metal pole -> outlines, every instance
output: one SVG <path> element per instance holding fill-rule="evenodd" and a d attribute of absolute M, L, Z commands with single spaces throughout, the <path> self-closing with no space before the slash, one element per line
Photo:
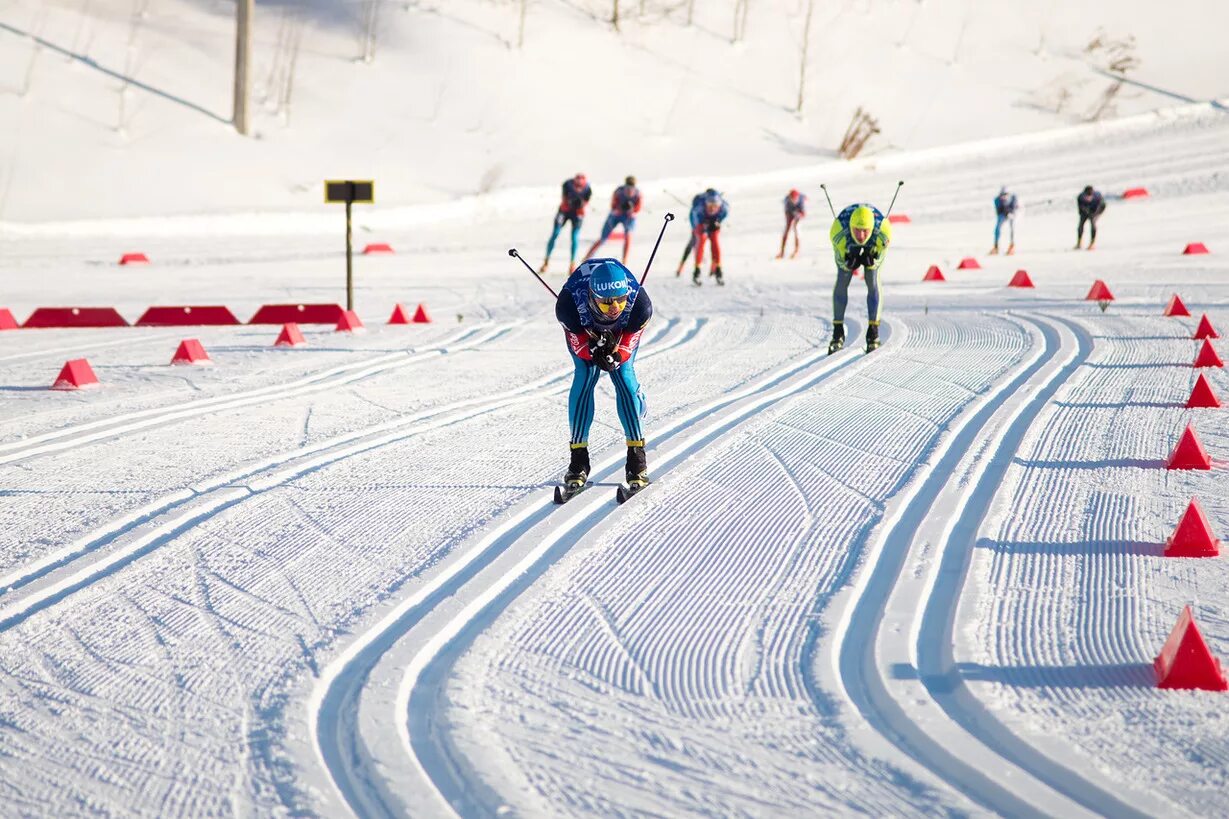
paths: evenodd
<path fill-rule="evenodd" d="M 903 180 L 900 180 L 895 191 L 892 199 L 888 209 L 885 213 L 884 218 L 886 218 L 890 214 L 900 190 L 904 183 Z"/>
<path fill-rule="evenodd" d="M 657 251 L 664 235 L 664 232 L 669 223 L 675 218 L 673 214 L 668 212 L 664 218 L 663 224 L 656 241 L 644 272 L 639 282 L 642 286 L 649 272 Z"/>
<path fill-rule="evenodd" d="M 824 192 L 831 211 L 834 218 L 836 218 L 836 213 L 833 206 L 825 184 L 821 183 L 820 187 Z"/>
<path fill-rule="evenodd" d="M 252 19 L 254 15 L 254 0 L 237 0 L 235 73 L 234 78 L 233 123 L 239 133 L 246 136 L 250 131 L 248 108 L 251 81 L 249 68 L 252 38 Z"/>
<path fill-rule="evenodd" d="M 529 271 L 554 297 L 558 298 L 558 295 L 525 260 L 521 257 L 516 249 L 514 248 L 508 250 L 508 255 L 518 259 Z"/>
<path fill-rule="evenodd" d="M 348 197 L 346 204 L 346 310 L 354 310 L 353 297 L 352 254 L 352 224 L 351 217 L 352 201 Z"/>

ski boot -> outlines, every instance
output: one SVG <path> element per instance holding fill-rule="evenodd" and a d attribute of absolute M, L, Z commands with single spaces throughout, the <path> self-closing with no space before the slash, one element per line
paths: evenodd
<path fill-rule="evenodd" d="M 866 335 L 866 352 L 870 352 L 880 347 L 879 330 L 878 323 L 870 323 L 867 328 Z"/>
<path fill-rule="evenodd" d="M 539 274 L 544 274 L 547 272 L 549 264 L 549 258 L 543 262 L 538 271 Z"/>
<path fill-rule="evenodd" d="M 650 483 L 647 467 L 647 461 L 642 441 L 633 443 L 628 445 L 625 471 L 626 485 L 620 485 L 617 491 L 617 500 L 620 504 L 624 502 L 630 497 L 640 491 Z"/>
<path fill-rule="evenodd" d="M 828 354 L 830 355 L 838 351 L 844 347 L 845 341 L 845 334 L 843 322 L 834 322 L 832 336 L 828 349 Z"/>
<path fill-rule="evenodd" d="M 999 255 L 999 247 L 997 244 L 993 246 L 988 255 Z"/>
<path fill-rule="evenodd" d="M 1091 241 L 1087 248 L 1088 252 L 1094 250 L 1095 246 L 1095 240 Z"/>
<path fill-rule="evenodd" d="M 587 445 L 573 445 L 571 449 L 570 463 L 562 484 L 555 489 L 555 502 L 559 504 L 565 503 L 588 486 L 587 480 L 590 470 L 590 463 Z"/>
<path fill-rule="evenodd" d="M 1010 243 L 1006 251 L 1006 255 L 1010 256 L 1014 255 L 1015 249 L 1014 243 Z"/>
<path fill-rule="evenodd" d="M 702 286 L 701 275 L 701 271 L 698 266 L 693 269 L 692 279 L 694 286 Z"/>
<path fill-rule="evenodd" d="M 1074 248 L 1076 250 L 1081 250 L 1083 246 L 1083 242 L 1082 238 L 1078 240 L 1077 239 L 1077 243 Z"/>
<path fill-rule="evenodd" d="M 724 282 L 722 270 L 719 265 L 714 267 L 711 273 L 711 275 L 715 277 L 716 281 L 719 286 L 724 286 Z"/>

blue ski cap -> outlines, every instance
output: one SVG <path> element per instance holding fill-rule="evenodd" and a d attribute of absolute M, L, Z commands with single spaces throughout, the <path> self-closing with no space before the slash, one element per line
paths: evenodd
<path fill-rule="evenodd" d="M 619 262 L 613 259 L 601 259 L 590 262 L 592 269 L 589 281 L 589 289 L 592 296 L 596 299 L 624 298 L 630 293 L 628 281 L 631 272 Z"/>

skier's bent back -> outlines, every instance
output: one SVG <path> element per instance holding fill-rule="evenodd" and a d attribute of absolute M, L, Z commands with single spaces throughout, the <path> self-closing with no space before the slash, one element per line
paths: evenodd
<path fill-rule="evenodd" d="M 642 333 L 652 315 L 651 299 L 628 269 L 614 258 L 585 260 L 563 285 L 556 304 L 556 316 L 563 327 L 575 370 L 569 397 L 569 420 L 571 431 L 571 451 L 570 464 L 564 480 L 566 489 L 576 492 L 585 485 L 590 469 L 588 438 L 594 415 L 594 390 L 602 372 L 608 372 L 615 389 L 618 415 L 625 434 L 627 447 L 626 478 L 630 489 L 638 490 L 649 482 L 644 446 L 645 442 L 641 420 L 645 410 L 645 398 L 635 373 L 635 359 Z"/>
<path fill-rule="evenodd" d="M 879 347 L 880 296 L 878 273 L 891 240 L 891 225 L 875 207 L 863 203 L 848 206 L 838 214 L 831 226 L 830 234 L 837 271 L 837 277 L 833 299 L 834 309 L 832 338 L 829 347 L 829 354 L 843 348 L 845 342 L 844 319 L 848 298 L 848 289 L 855 269 L 862 267 L 867 287 L 868 325 L 866 335 L 866 347 L 868 352 Z"/>

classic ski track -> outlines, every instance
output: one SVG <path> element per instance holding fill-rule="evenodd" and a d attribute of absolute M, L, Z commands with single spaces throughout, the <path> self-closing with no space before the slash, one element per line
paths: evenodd
<path fill-rule="evenodd" d="M 308 699 L 308 712 L 318 764 L 328 773 L 338 797 L 358 816 L 398 815 L 398 796 L 385 790 L 380 760 L 374 759 L 357 734 L 357 715 L 363 687 L 380 658 L 411 633 L 443 600 L 464 598 L 468 603 L 424 639 L 401 677 L 391 715 L 403 751 L 423 784 L 434 789 L 439 811 L 456 812 L 458 802 L 490 814 L 491 806 L 477 799 L 481 783 L 472 782 L 450 759 L 450 753 L 432 720 L 432 706 L 440 695 L 444 672 L 484 627 L 491 622 L 531 583 L 573 547 L 594 525 L 623 507 L 594 487 L 558 509 L 549 496 L 526 504 L 464 551 L 464 557 L 447 567 L 360 636 L 322 672 Z M 691 412 L 656 431 L 655 459 L 659 475 L 736 428 L 759 411 L 808 389 L 867 359 L 859 349 L 847 348 L 831 356 L 821 350 Z M 621 454 L 596 464 L 591 477 L 597 484 L 621 472 Z M 906 326 L 887 324 L 886 341 L 904 342 Z M 426 699 L 427 707 L 410 709 L 410 699 Z M 422 680 L 431 681 L 425 691 L 418 688 Z M 494 794 L 485 794 L 486 803 L 495 803 Z M 500 560 L 515 565 L 500 569 Z"/>
<path fill-rule="evenodd" d="M 0 632 L 8 630 L 31 616 L 102 579 L 225 510 L 331 463 L 514 404 L 531 400 L 565 388 L 572 373 L 568 369 L 492 396 L 467 399 L 370 426 L 306 447 L 297 448 L 244 465 L 186 489 L 176 491 L 104 525 L 63 548 L 0 575 Z M 701 319 L 685 322 L 673 318 L 662 327 L 659 337 L 667 340 L 645 355 L 645 359 L 678 347 L 694 338 L 707 321 Z M 108 547 L 124 536 L 132 536 L 128 542 L 78 566 L 78 559 Z M 168 520 L 166 516 L 182 509 L 182 513 Z"/>
<path fill-rule="evenodd" d="M 271 400 L 298 396 L 333 388 L 438 356 L 488 343 L 512 330 L 519 322 L 509 322 L 500 325 L 471 327 L 419 350 L 412 348 L 333 367 L 292 381 L 215 397 L 189 400 L 162 407 L 132 411 L 39 434 L 17 441 L 0 444 L 0 466 L 40 455 L 68 450 L 79 446 L 176 421 Z"/>
<path fill-rule="evenodd" d="M 1066 320 L 1063 334 L 1044 318 L 1024 315 L 1044 335 L 1045 347 L 987 394 L 968 406 L 911 490 L 896 499 L 868 554 L 866 567 L 841 614 L 831 642 L 831 670 L 843 694 L 877 733 L 920 765 L 988 809 L 1004 815 L 1085 815 L 1088 811 L 1123 816 L 1144 815 L 1120 799 L 1028 745 L 985 709 L 960 682 L 949 643 L 971 546 L 998 483 L 1037 414 L 1091 353 L 1091 339 Z M 917 679 L 895 679 L 894 670 L 918 668 Z M 905 571 L 924 564 L 926 571 Z"/>

